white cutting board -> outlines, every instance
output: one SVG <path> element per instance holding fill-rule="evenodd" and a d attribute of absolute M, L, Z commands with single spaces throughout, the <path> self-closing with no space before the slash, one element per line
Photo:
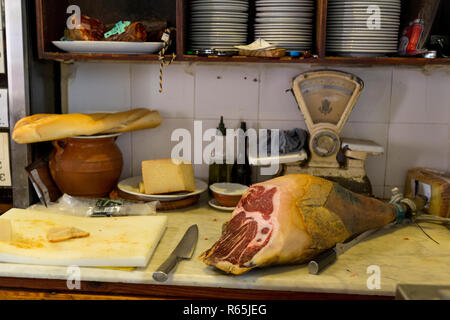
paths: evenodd
<path fill-rule="evenodd" d="M 167 226 L 167 216 L 150 216 L 107 218 L 85 218 L 31 210 L 11 209 L 0 218 L 12 220 L 12 242 L 0 242 L 0 262 L 47 265 L 66 266 L 119 267 L 145 267 L 154 251 Z M 52 228 L 61 226 L 76 227 L 90 233 L 89 237 L 77 239 L 56 243 L 47 242 L 47 233 Z"/>

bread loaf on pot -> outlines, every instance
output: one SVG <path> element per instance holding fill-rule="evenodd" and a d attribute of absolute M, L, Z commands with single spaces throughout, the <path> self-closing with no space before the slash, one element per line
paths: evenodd
<path fill-rule="evenodd" d="M 12 139 L 19 144 L 33 143 L 56 140 L 76 136 L 86 136 L 100 134 L 106 134 L 119 133 L 147 129 L 156 127 L 161 124 L 162 119 L 158 111 L 152 111 L 144 108 L 140 108 L 123 112 L 113 113 L 73 114 L 37 114 L 24 118 L 17 122 L 13 131 Z"/>

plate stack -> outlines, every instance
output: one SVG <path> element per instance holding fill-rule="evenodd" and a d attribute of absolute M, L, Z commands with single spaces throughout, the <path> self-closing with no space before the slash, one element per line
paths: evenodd
<path fill-rule="evenodd" d="M 299 50 L 297 51 L 311 50 L 312 46 L 314 17 L 314 0 L 256 0 L 255 38 L 262 38 L 270 43 L 278 43 L 280 48 L 284 48 L 290 50 Z"/>
<path fill-rule="evenodd" d="M 221 50 L 236 50 L 232 48 L 237 45 L 247 45 L 248 0 L 191 0 L 191 15 L 190 50 L 197 50 L 214 49 Z"/>
<path fill-rule="evenodd" d="M 341 56 L 360 57 L 374 57 L 397 52 L 401 9 L 401 0 L 328 0 L 328 6 L 327 29 L 327 51 Z"/>

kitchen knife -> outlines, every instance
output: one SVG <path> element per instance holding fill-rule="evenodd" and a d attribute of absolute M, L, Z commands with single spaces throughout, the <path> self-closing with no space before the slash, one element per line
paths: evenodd
<path fill-rule="evenodd" d="M 164 282 L 168 279 L 168 275 L 173 268 L 177 265 L 180 260 L 187 259 L 191 259 L 198 240 L 198 225 L 192 225 L 186 232 L 181 240 L 177 246 L 166 260 L 153 274 L 153 280 L 160 282 Z"/>
<path fill-rule="evenodd" d="M 324 269 L 328 266 L 336 261 L 338 257 L 344 253 L 352 247 L 359 243 L 374 233 L 381 229 L 389 227 L 397 224 L 397 221 L 387 225 L 380 228 L 374 229 L 369 230 L 359 235 L 352 240 L 345 243 L 339 243 L 333 248 L 327 250 L 309 262 L 308 267 L 309 273 L 313 275 L 317 275 Z"/>

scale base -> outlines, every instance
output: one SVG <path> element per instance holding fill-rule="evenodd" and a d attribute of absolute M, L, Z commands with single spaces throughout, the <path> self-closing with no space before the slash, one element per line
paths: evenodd
<path fill-rule="evenodd" d="M 364 168 L 337 168 L 309 167 L 287 165 L 283 165 L 283 170 L 281 175 L 294 174 L 307 174 L 323 178 L 337 183 L 349 190 L 353 192 L 367 196 L 373 197 L 372 186 Z"/>

